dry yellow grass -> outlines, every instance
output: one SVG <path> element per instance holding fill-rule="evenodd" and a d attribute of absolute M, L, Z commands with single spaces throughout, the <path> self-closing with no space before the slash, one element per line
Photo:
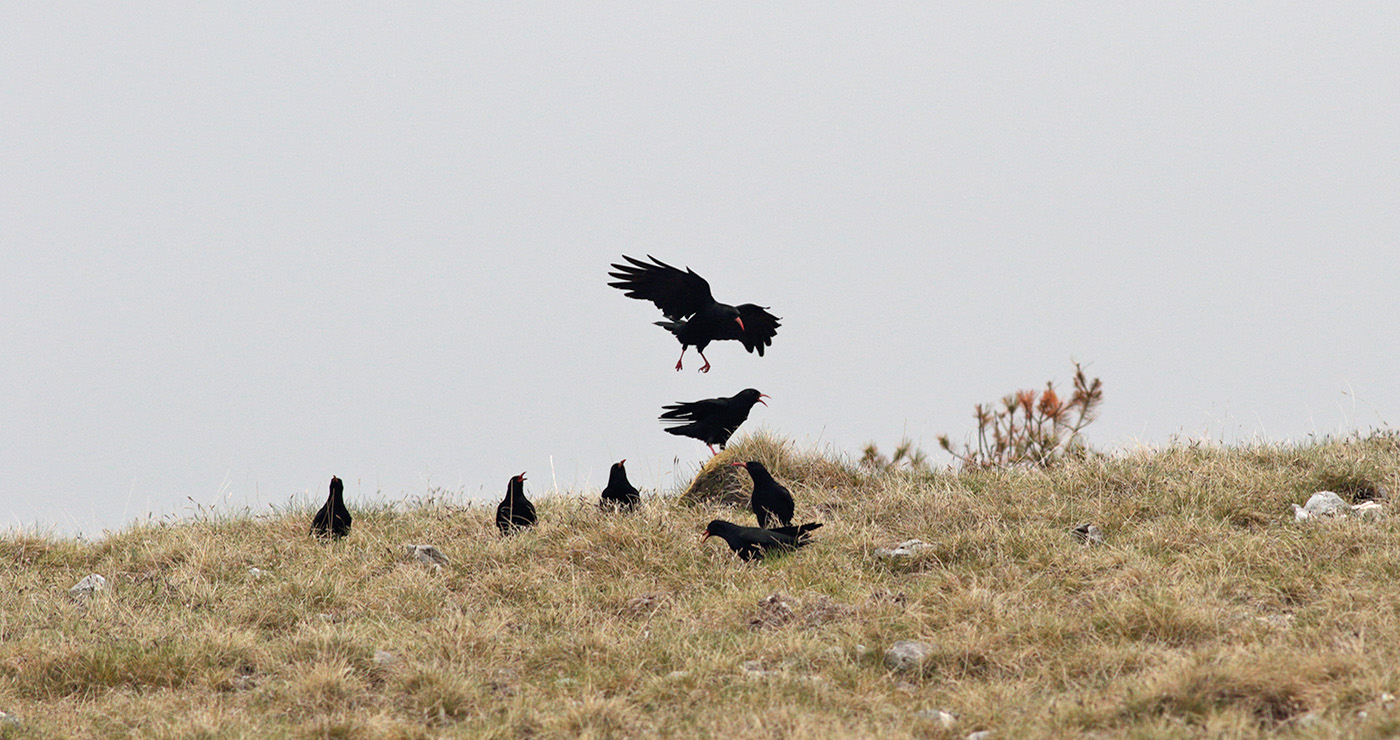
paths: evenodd
<path fill-rule="evenodd" d="M 1400 735 L 1400 708 L 1382 697 L 1400 693 L 1400 519 L 1295 524 L 1288 507 L 1318 488 L 1395 490 L 1400 451 L 1396 437 L 1378 436 L 1302 446 L 1222 449 L 1186 446 L 1067 464 L 1051 471 L 865 475 L 845 464 L 765 436 L 741 440 L 714 463 L 763 458 L 795 493 L 799 519 L 825 520 L 812 547 L 758 564 L 743 564 L 719 542 L 697 542 L 704 523 L 717 516 L 746 523 L 751 516 L 698 489 L 688 498 L 652 498 L 633 516 L 600 513 L 595 494 L 539 500 L 540 526 L 507 539 L 496 535 L 490 507 L 425 502 L 406 510 L 358 510 L 352 535 L 327 545 L 306 536 L 310 512 L 139 526 L 90 544 L 14 533 L 0 538 L 0 709 L 21 718 L 21 726 L 0 724 L 0 736 L 121 738 L 738 737 L 958 738 L 987 729 L 998 738 L 1385 737 Z M 880 663 L 883 650 L 900 638 L 933 644 L 933 658 L 920 675 L 891 674 Z M 891 564 L 874 558 L 873 549 L 913 537 L 934 545 L 910 561 Z M 452 559 L 440 572 L 400 558 L 405 543 L 432 543 Z M 79 603 L 66 589 L 91 572 L 108 578 L 108 593 Z M 1086 549 L 1067 532 L 1081 522 L 1094 522 L 1106 532 L 1106 544 Z M 951 729 L 918 713 L 935 708 L 959 716 Z"/>

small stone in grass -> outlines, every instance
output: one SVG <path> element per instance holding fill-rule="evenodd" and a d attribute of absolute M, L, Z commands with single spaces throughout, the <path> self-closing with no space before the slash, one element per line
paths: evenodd
<path fill-rule="evenodd" d="M 1101 529 L 1091 523 L 1083 523 L 1071 530 L 1072 534 L 1087 547 L 1089 546 L 1102 545 L 1104 542 L 1104 535 Z"/>
<path fill-rule="evenodd" d="M 80 600 L 90 596 L 99 594 L 106 590 L 106 579 L 102 576 L 98 574 L 90 574 L 69 589 L 68 593 L 70 597 Z"/>
<path fill-rule="evenodd" d="M 907 558 L 934 547 L 917 539 L 911 539 L 896 545 L 892 548 L 877 548 L 874 554 L 877 559 L 886 560 L 895 560 Z"/>
<path fill-rule="evenodd" d="M 884 656 L 884 664 L 889 670 L 904 672 L 921 670 L 932 654 L 933 649 L 931 645 L 922 642 L 902 640 L 895 643 L 887 650 Z"/>
<path fill-rule="evenodd" d="M 449 563 L 448 558 L 432 545 L 424 544 L 410 544 L 405 546 L 406 550 L 406 556 L 436 570 L 440 570 Z"/>

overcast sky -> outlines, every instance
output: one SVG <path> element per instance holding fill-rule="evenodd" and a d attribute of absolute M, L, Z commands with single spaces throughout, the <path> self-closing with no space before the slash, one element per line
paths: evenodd
<path fill-rule="evenodd" d="M 460 498 L 500 498 L 509 476 L 527 470 L 529 492 L 601 485 L 610 463 L 625 456 L 636 484 L 672 490 L 709 455 L 702 443 L 661 433 L 662 405 L 758 388 L 773 397 L 748 422 L 844 454 L 909 435 L 934 452 L 937 434 L 970 435 L 973 405 L 1052 380 L 1067 388 L 1074 359 L 1105 382 L 1103 414 L 1087 435 L 1100 450 L 1164 444 L 1179 436 L 1282 441 L 1384 427 L 1400 419 L 1395 323 L 1400 302 L 1400 5 L 1389 3 L 1082 4 L 555 3 L 238 3 L 6 3 L 0 14 L 0 514 L 10 525 L 87 533 L 202 506 L 262 509 L 321 498 L 332 473 L 345 479 L 348 501 L 414 498 L 437 486 Z M 672 371 L 680 345 L 653 324 L 660 312 L 605 285 L 610 261 L 648 253 L 706 276 L 720 301 L 769 305 L 784 323 L 765 358 L 728 341 L 711 346 L 712 373 Z"/>

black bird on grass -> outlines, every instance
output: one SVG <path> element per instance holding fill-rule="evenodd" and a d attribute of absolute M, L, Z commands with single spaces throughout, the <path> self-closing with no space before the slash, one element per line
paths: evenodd
<path fill-rule="evenodd" d="M 709 372 L 710 364 L 703 351 L 712 340 L 739 340 L 748 351 L 763 356 L 766 347 L 770 346 L 781 320 L 756 304 L 729 305 L 715 301 L 707 281 L 687 267 L 685 271 L 666 264 L 649 255 L 650 263 L 624 255 L 627 264 L 613 263 L 609 276 L 618 280 L 608 285 L 623 290 L 628 297 L 650 301 L 660 308 L 667 320 L 655 323 L 671 332 L 683 346 L 675 370 L 680 371 L 686 348 L 694 345 L 705 362 L 700 372 Z"/>
<path fill-rule="evenodd" d="M 722 520 L 713 520 L 708 524 L 701 541 L 713 536 L 722 538 L 736 554 L 745 561 L 762 560 L 768 552 L 787 552 L 808 544 L 810 540 L 810 531 L 820 527 L 821 523 L 812 523 L 775 530 L 742 526 Z"/>
<path fill-rule="evenodd" d="M 352 518 L 343 501 L 343 482 L 337 477 L 333 476 L 329 485 L 329 495 L 327 501 L 314 515 L 310 532 L 317 537 L 330 537 L 335 540 L 344 537 L 350 532 Z"/>
<path fill-rule="evenodd" d="M 611 466 L 608 484 L 602 491 L 600 505 L 604 508 L 634 510 L 640 502 L 640 493 L 628 480 L 624 466 L 625 458 Z"/>
<path fill-rule="evenodd" d="M 753 405 L 758 402 L 767 405 L 762 399 L 768 396 L 750 387 L 731 397 L 711 398 L 693 402 L 680 402 L 663 407 L 664 413 L 659 417 L 663 424 L 675 425 L 665 429 L 668 433 L 695 438 L 707 444 L 712 454 L 716 454 L 714 447 L 717 443 L 722 450 L 731 436 L 747 418 Z"/>
<path fill-rule="evenodd" d="M 505 498 L 498 506 L 496 514 L 496 523 L 502 534 L 511 534 L 515 529 L 533 526 L 537 520 L 536 512 L 532 503 L 525 497 L 523 485 L 525 478 L 525 472 L 510 478 Z"/>
<path fill-rule="evenodd" d="M 735 462 L 732 466 L 746 468 L 753 480 L 754 485 L 750 501 L 750 507 L 756 517 L 760 527 L 771 529 L 790 526 L 794 511 L 794 501 L 789 491 L 775 480 L 763 464 L 757 461 L 750 461 L 745 463 Z"/>

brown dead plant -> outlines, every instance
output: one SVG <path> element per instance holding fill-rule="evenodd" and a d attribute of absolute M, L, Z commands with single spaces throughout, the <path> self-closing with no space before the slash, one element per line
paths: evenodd
<path fill-rule="evenodd" d="M 1002 397 L 1000 409 L 991 404 L 977 404 L 974 415 L 978 424 L 975 448 L 970 442 L 959 449 L 944 434 L 938 437 L 940 446 L 960 461 L 964 468 L 1002 468 L 1020 466 L 1047 468 L 1062 460 L 1085 457 L 1090 451 L 1081 434 L 1082 430 L 1096 419 L 1103 396 L 1100 378 L 1088 379 L 1077 361 L 1073 380 L 1074 390 L 1068 401 L 1062 400 L 1050 381 L 1043 391 L 1023 390 Z"/>

